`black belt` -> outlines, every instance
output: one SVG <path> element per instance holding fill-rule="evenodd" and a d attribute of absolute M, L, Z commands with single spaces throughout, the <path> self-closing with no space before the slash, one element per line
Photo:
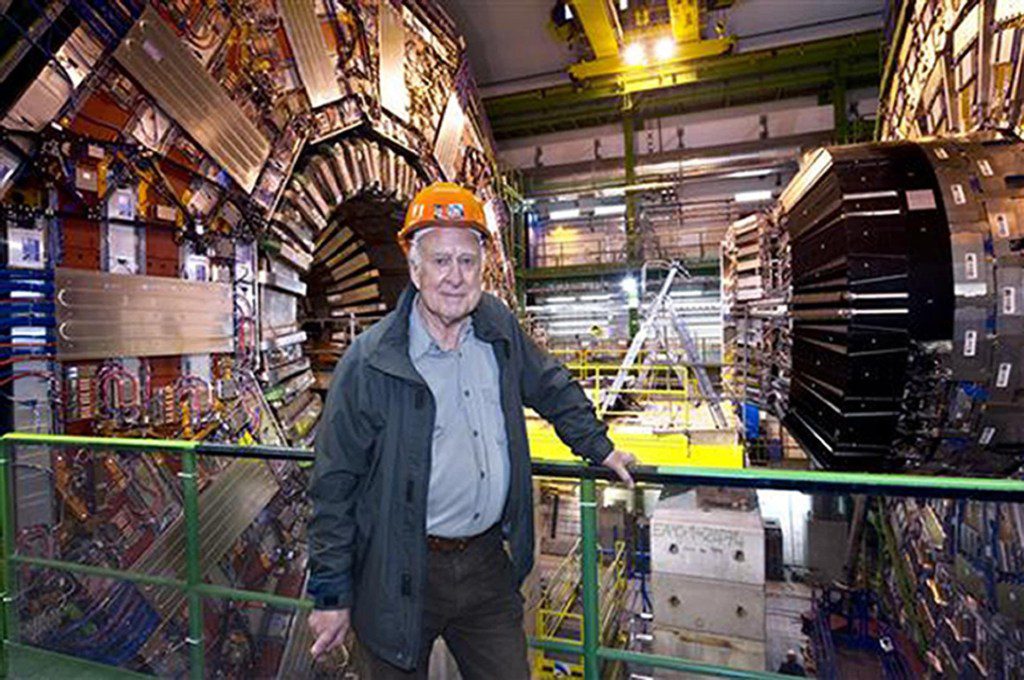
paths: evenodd
<path fill-rule="evenodd" d="M 464 551 L 472 544 L 480 539 L 490 536 L 498 530 L 500 525 L 496 524 L 480 534 L 466 537 L 450 538 L 428 535 L 427 540 L 428 549 L 435 552 L 447 553 Z"/>

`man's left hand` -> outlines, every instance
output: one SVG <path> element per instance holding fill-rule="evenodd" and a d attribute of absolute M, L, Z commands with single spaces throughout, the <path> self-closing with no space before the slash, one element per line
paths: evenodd
<path fill-rule="evenodd" d="M 614 450 L 602 461 L 602 465 L 614 471 L 625 484 L 630 488 L 634 488 L 634 481 L 628 468 L 636 463 L 636 459 L 634 455 L 630 453 L 618 450 Z"/>

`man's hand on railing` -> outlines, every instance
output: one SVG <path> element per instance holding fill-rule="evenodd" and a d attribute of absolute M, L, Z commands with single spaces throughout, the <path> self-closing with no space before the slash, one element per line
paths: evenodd
<path fill-rule="evenodd" d="M 350 608 L 334 610 L 315 610 L 310 613 L 308 620 L 308 624 L 315 638 L 314 642 L 310 650 L 311 654 L 315 659 L 342 645 L 350 625 Z"/>
<path fill-rule="evenodd" d="M 634 455 L 630 453 L 618 450 L 615 450 L 603 460 L 601 464 L 615 472 L 619 477 L 629 488 L 633 488 L 634 482 L 629 469 L 636 463 L 636 459 Z"/>

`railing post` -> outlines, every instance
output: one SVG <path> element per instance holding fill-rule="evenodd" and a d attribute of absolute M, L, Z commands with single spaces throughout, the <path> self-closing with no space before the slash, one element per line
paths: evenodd
<path fill-rule="evenodd" d="M 15 597 L 16 585 L 14 566 L 9 558 L 14 554 L 15 544 L 14 537 L 15 531 L 12 502 L 11 471 L 11 462 L 10 457 L 13 444 L 0 438 L 0 530 L 2 534 L 3 566 L 0 587 L 0 597 L 2 637 L 0 641 L 0 677 L 9 677 L 9 661 L 6 648 L 7 642 L 15 640 L 17 636 L 17 626 Z"/>
<path fill-rule="evenodd" d="M 190 678 L 201 680 L 204 676 L 203 618 L 201 597 L 196 588 L 201 582 L 199 563 L 200 547 L 197 466 L 196 453 L 193 447 L 182 451 L 182 469 L 180 473 L 183 487 L 183 505 L 186 539 L 186 578 L 188 613 L 188 638 Z"/>
<path fill-rule="evenodd" d="M 582 540 L 581 551 L 583 616 L 584 680 L 598 680 L 600 675 L 597 651 L 600 644 L 599 634 L 598 569 L 596 481 L 592 478 L 583 478 L 581 482 L 580 511 Z"/>

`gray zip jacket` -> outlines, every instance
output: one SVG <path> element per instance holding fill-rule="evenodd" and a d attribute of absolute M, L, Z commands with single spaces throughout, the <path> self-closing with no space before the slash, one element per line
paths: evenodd
<path fill-rule="evenodd" d="M 335 369 L 315 445 L 316 455 L 310 491 L 314 513 L 308 528 L 310 576 L 308 590 L 318 608 L 352 608 L 352 624 L 362 643 L 381 659 L 405 669 L 412 669 L 420 655 L 421 619 L 426 580 L 426 507 L 436 406 L 430 390 L 408 357 L 408 325 L 415 289 L 410 285 L 401 295 L 397 308 L 355 340 Z M 501 522 L 504 537 L 509 541 L 512 561 L 520 584 L 533 567 L 533 501 L 529 451 L 523 407 L 531 407 L 553 424 L 558 435 L 577 455 L 598 464 L 614 449 L 605 425 L 596 418 L 591 402 L 563 366 L 529 340 L 505 304 L 485 293 L 473 315 L 474 331 L 479 338 L 491 344 L 499 367 L 501 403 L 504 415 L 511 469 L 509 492 Z"/>

